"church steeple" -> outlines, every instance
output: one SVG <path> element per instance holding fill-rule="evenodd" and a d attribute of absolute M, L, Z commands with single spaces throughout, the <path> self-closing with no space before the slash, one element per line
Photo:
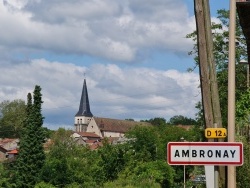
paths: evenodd
<path fill-rule="evenodd" d="M 90 110 L 90 106 L 89 101 L 87 88 L 86 81 L 86 79 L 84 79 L 84 81 L 83 85 L 81 98 L 79 108 L 79 110 L 75 116 L 80 116 L 93 117 L 93 116 Z"/>
<path fill-rule="evenodd" d="M 86 79 L 84 79 L 84 81 L 83 85 L 81 98 L 80 102 L 79 109 L 75 116 L 75 121 L 74 126 L 75 124 L 75 131 L 78 132 L 86 132 L 87 128 L 87 127 L 93 116 L 90 110 L 90 106 L 89 101 L 87 87 L 86 83 Z"/>

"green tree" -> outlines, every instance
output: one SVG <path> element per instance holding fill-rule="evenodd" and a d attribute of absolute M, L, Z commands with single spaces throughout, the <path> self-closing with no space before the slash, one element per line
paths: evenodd
<path fill-rule="evenodd" d="M 42 169 L 41 170 L 41 180 L 47 183 L 49 183 L 55 186 L 59 187 L 63 187 L 71 182 L 71 174 L 73 173 L 69 168 L 68 160 L 69 160 L 75 148 L 75 144 L 70 136 L 72 133 L 72 131 L 67 131 L 63 128 L 59 128 L 52 136 L 52 143 L 53 143 L 49 149 L 49 153 L 47 155 L 45 163 Z"/>
<path fill-rule="evenodd" d="M 126 151 L 124 147 L 126 145 L 112 145 L 106 140 L 105 142 L 104 140 L 104 145 L 99 151 L 99 152 L 101 159 L 99 165 L 102 166 L 103 173 L 105 180 L 106 181 L 110 181 L 116 179 L 117 179 L 119 172 L 121 172 L 126 164 L 125 153 Z"/>
<path fill-rule="evenodd" d="M 250 176 L 249 178 L 250 170 L 250 148 L 249 143 L 246 139 L 242 138 L 239 140 L 243 143 L 244 149 L 244 164 L 241 166 L 236 167 L 236 171 L 237 177 L 236 175 L 237 184 L 237 188 L 249 188 Z"/>
<path fill-rule="evenodd" d="M 116 145 L 110 144 L 108 139 L 104 142 L 102 147 L 97 150 L 91 151 L 88 147 L 78 146 L 70 136 L 73 132 L 60 129 L 51 137 L 53 143 L 49 149 L 47 155 L 45 164 L 42 169 L 41 177 L 40 181 L 46 183 L 43 185 L 52 185 L 56 187 L 141 187 L 172 187 L 175 181 L 181 181 L 183 178 L 183 168 L 174 168 L 166 164 L 166 144 L 170 141 L 179 141 L 182 136 L 191 141 L 195 141 L 195 137 L 193 135 L 198 134 L 194 131 L 187 131 L 183 129 L 172 125 L 166 126 L 136 127 L 126 135 L 130 138 L 126 143 Z M 187 167 L 187 176 L 192 169 Z M 175 174 L 174 169 L 180 174 L 181 175 Z"/>
<path fill-rule="evenodd" d="M 46 156 L 46 160 L 44 165 L 41 171 L 41 181 L 52 185 L 58 187 L 100 187 L 99 185 L 103 183 L 105 179 L 104 177 L 103 168 L 100 164 L 101 158 L 99 151 L 92 151 L 87 147 L 81 145 L 77 145 L 73 138 L 71 136 L 73 132 L 62 128 L 60 128 L 53 133 L 51 137 L 52 143 L 49 148 L 49 151 Z"/>
<path fill-rule="evenodd" d="M 157 118 L 148 119 L 150 120 L 145 120 L 145 122 L 148 122 L 155 126 L 162 126 L 166 125 L 166 119 L 165 118 L 155 117 Z"/>
<path fill-rule="evenodd" d="M 0 103 L 0 137 L 3 138 L 18 138 L 20 137 L 20 133 L 22 129 L 24 120 L 26 115 L 26 108 L 25 101 L 24 101 L 20 99 L 16 99 L 18 100 L 9 101 L 7 100 Z"/>
<path fill-rule="evenodd" d="M 108 182 L 104 184 L 104 187 L 109 187 L 113 188 L 118 187 L 141 188 L 156 188 L 165 187 L 170 188 L 173 186 L 174 182 L 174 178 L 175 174 L 174 171 L 165 161 L 161 160 L 156 160 L 158 161 L 143 162 L 135 163 L 137 164 L 132 167 L 130 167 L 126 169 L 121 173 L 120 174 L 118 179 L 112 182 Z"/>
<path fill-rule="evenodd" d="M 197 123 L 194 119 L 182 116 L 183 115 L 178 115 L 171 117 L 168 122 L 169 124 L 174 125 L 196 125 Z"/>
<path fill-rule="evenodd" d="M 68 165 L 66 157 L 59 157 L 57 158 L 51 158 L 48 160 L 46 160 L 46 162 L 43 168 L 42 169 L 41 175 L 41 179 L 45 182 L 49 183 L 57 187 L 66 187 L 64 186 L 71 183 L 71 177 L 72 173 L 69 168 Z"/>
<path fill-rule="evenodd" d="M 43 182 L 41 182 L 37 184 L 36 183 L 35 188 L 57 188 L 51 184 Z"/>
<path fill-rule="evenodd" d="M 28 94 L 27 101 L 27 109 L 26 111 L 27 115 L 25 121 L 25 125 L 20 139 L 20 143 L 19 154 L 16 163 L 16 173 L 15 180 L 18 187 L 28 187 L 26 188 L 33 187 L 39 180 L 40 172 L 44 164 L 45 159 L 45 155 L 43 147 L 43 144 L 45 140 L 45 135 L 42 127 L 43 123 L 43 117 L 41 113 L 42 97 L 41 90 L 40 86 L 35 86 L 33 94 L 34 99 L 32 104 L 32 97 L 30 93 Z"/>
<path fill-rule="evenodd" d="M 237 127 L 237 133 L 242 136 L 246 136 L 246 138 L 249 142 L 249 132 L 250 114 L 250 107 L 249 109 L 250 103 L 250 91 L 249 89 L 244 93 L 243 93 L 237 101 L 236 104 L 236 118 L 238 126 Z"/>
<path fill-rule="evenodd" d="M 5 163 L 0 163 L 0 187 L 10 188 L 13 187 L 13 186 L 10 181 L 10 171 L 5 167 L 7 166 L 3 164 Z"/>
<path fill-rule="evenodd" d="M 134 151 L 136 156 L 137 160 L 147 161 L 156 160 L 157 156 L 157 148 L 158 140 L 157 129 L 154 127 L 140 127 L 138 126 L 133 129 L 126 134 L 127 137 L 130 138 L 134 139 L 134 140 L 130 142 L 130 144 Z"/>

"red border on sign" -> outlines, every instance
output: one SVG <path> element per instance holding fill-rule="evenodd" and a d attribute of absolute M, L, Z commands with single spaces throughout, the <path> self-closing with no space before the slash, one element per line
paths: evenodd
<path fill-rule="evenodd" d="M 167 156 L 168 164 L 171 165 L 225 165 L 232 165 L 241 166 L 243 163 L 243 144 L 239 142 L 169 142 L 167 146 Z M 188 146 L 186 145 L 193 146 L 238 146 L 240 150 L 240 161 L 238 162 L 211 162 L 189 161 L 191 162 L 185 161 L 171 161 L 171 146 Z"/>

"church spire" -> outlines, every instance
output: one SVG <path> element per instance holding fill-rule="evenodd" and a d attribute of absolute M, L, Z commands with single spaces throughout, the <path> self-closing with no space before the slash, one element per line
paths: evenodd
<path fill-rule="evenodd" d="M 90 110 L 90 106 L 88 96 L 87 86 L 86 84 L 86 80 L 84 77 L 84 81 L 83 85 L 81 98 L 79 108 L 79 110 L 75 116 L 80 116 L 93 117 L 93 116 Z"/>

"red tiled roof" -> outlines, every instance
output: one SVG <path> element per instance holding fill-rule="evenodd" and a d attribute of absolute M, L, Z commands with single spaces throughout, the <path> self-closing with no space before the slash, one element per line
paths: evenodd
<path fill-rule="evenodd" d="M 0 145 L 3 144 L 5 144 L 16 140 L 18 139 L 10 138 L 5 138 L 1 140 L 0 141 Z"/>
<path fill-rule="evenodd" d="M 18 154 L 18 150 L 16 149 L 13 150 L 7 153 L 10 154 Z"/>
<path fill-rule="evenodd" d="M 117 132 L 124 133 L 128 131 L 130 129 L 136 126 L 153 126 L 150 123 L 144 122 L 131 121 L 125 120 L 121 120 L 105 118 L 94 117 L 95 121 L 101 130 L 104 131 Z"/>
<path fill-rule="evenodd" d="M 97 135 L 97 134 L 89 132 L 75 132 L 78 134 L 83 137 L 90 137 L 95 138 L 99 138 L 101 137 Z"/>

